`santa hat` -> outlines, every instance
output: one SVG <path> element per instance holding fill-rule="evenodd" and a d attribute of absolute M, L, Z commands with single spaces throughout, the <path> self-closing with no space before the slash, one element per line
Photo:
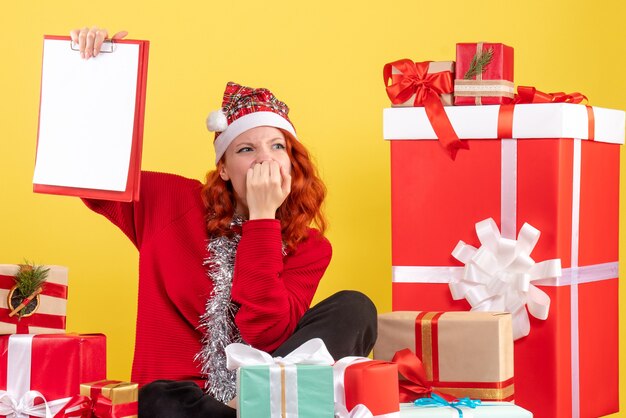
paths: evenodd
<path fill-rule="evenodd" d="M 256 89 L 240 85 L 233 82 L 228 82 L 223 97 L 222 108 L 209 114 L 206 121 L 209 131 L 215 132 L 214 146 L 217 164 L 230 144 L 237 136 L 250 129 L 261 126 L 270 126 L 287 131 L 296 139 L 295 129 L 288 118 L 289 107 L 280 101 L 267 89 L 262 88 Z"/>

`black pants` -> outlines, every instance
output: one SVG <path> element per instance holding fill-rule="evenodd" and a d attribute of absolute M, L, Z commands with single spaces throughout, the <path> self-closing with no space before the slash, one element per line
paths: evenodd
<path fill-rule="evenodd" d="M 373 347 L 377 336 L 377 314 L 375 306 L 367 296 L 357 291 L 341 291 L 324 300 L 307 311 L 301 319 L 293 335 L 282 344 L 272 355 L 277 356 L 285 356 L 305 342 L 316 337 L 321 338 L 335 360 L 348 356 L 367 356 Z M 236 411 L 211 397 L 192 381 L 171 381 L 159 380 L 144 386 L 139 393 L 139 417 L 185 418 L 190 417 L 217 418 L 236 418 Z"/>

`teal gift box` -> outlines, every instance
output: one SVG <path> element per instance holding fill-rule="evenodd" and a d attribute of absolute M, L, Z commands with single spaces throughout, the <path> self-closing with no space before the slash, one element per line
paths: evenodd
<path fill-rule="evenodd" d="M 334 418 L 334 396 L 332 367 L 327 365 L 285 364 L 274 364 L 270 365 L 260 365 L 244 366 L 238 369 L 237 376 L 237 418 L 257 418 L 261 417 L 276 418 L 295 416 L 299 418 Z"/>
<path fill-rule="evenodd" d="M 452 407 L 443 405 L 417 406 L 411 403 L 400 403 L 400 418 L 534 418 L 532 413 L 510 402 L 483 402 L 474 408 L 463 406 Z"/>

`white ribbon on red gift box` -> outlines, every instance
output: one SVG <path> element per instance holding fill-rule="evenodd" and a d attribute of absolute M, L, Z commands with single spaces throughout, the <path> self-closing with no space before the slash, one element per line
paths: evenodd
<path fill-rule="evenodd" d="M 476 224 L 476 232 L 482 245 L 479 249 L 460 241 L 451 254 L 466 265 L 462 278 L 450 281 L 449 287 L 454 300 L 465 299 L 470 303 L 472 311 L 494 312 L 503 311 L 512 313 L 513 336 L 515 340 L 528 335 L 530 331 L 530 324 L 528 313 L 539 319 L 546 320 L 549 312 L 550 299 L 547 294 L 531 283 L 543 279 L 561 277 L 561 259 L 547 260 L 536 264 L 530 255 L 539 238 L 541 232 L 527 223 L 523 225 L 516 240 L 502 237 L 494 220 L 490 218 Z"/>
<path fill-rule="evenodd" d="M 321 338 L 315 338 L 306 342 L 285 357 L 273 357 L 267 353 L 244 344 L 234 343 L 227 346 L 225 350 L 227 359 L 227 368 L 231 370 L 246 366 L 261 365 L 269 365 L 270 379 L 270 402 L 271 418 L 281 418 L 282 405 L 284 401 L 287 417 L 298 418 L 298 405 L 297 364 L 306 365 L 321 365 L 332 366 L 334 361 Z M 284 386 L 282 378 L 284 372 Z"/>
<path fill-rule="evenodd" d="M 51 401 L 47 401 L 40 392 L 30 389 L 31 380 L 32 343 L 34 335 L 9 335 L 7 363 L 7 380 L 6 384 L 7 390 L 0 390 L 0 415 L 9 418 L 27 418 L 31 416 L 46 418 L 52 418 L 72 397 Z M 44 402 L 35 406 L 36 399 L 40 399 Z"/>
<path fill-rule="evenodd" d="M 580 205 L 581 157 L 581 139 L 573 138 L 573 180 L 572 213 L 571 252 L 571 267 L 562 270 L 562 276 L 539 280 L 534 284 L 546 286 L 570 286 L 571 309 L 570 313 L 571 321 L 571 363 L 572 397 L 572 418 L 578 418 L 580 414 L 579 346 L 578 303 L 578 284 L 600 281 L 618 277 L 618 262 L 612 262 L 582 267 L 578 267 L 578 257 Z M 514 239 L 516 230 L 517 162 L 517 139 L 501 139 L 501 223 L 502 237 Z M 465 267 L 413 266 L 393 266 L 393 282 L 428 283 L 447 283 L 460 280 L 464 273 Z M 600 124 L 596 123 L 596 131 Z M 623 137 L 623 131 L 618 137 Z"/>

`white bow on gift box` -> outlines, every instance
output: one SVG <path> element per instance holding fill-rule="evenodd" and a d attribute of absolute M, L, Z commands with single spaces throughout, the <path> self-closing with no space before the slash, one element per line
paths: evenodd
<path fill-rule="evenodd" d="M 294 365 L 298 364 L 307 365 L 326 365 L 331 366 L 334 364 L 334 360 L 328 351 L 323 341 L 319 338 L 315 338 L 306 342 L 285 357 L 273 357 L 269 354 L 245 344 L 235 343 L 228 345 L 225 350 L 227 358 L 227 368 L 233 370 L 243 366 L 262 365 Z"/>
<path fill-rule="evenodd" d="M 32 342 L 34 335 L 11 335 L 9 338 L 7 362 L 7 380 L 6 384 L 7 390 L 0 390 L 0 414 L 9 418 L 27 418 L 31 416 L 46 418 L 52 418 L 57 411 L 63 408 L 71 398 L 65 398 L 52 401 L 47 401 L 41 393 L 30 389 L 31 381 Z M 36 399 L 42 399 L 43 403 L 35 405 Z"/>
<path fill-rule="evenodd" d="M 539 319 L 547 320 L 550 304 L 550 298 L 546 293 L 532 284 L 533 281 L 561 276 L 561 263 L 559 258 L 536 263 L 530 256 L 540 236 L 540 231 L 526 223 L 521 228 L 517 240 L 502 238 L 494 220 L 490 218 L 476 223 L 476 232 L 481 244 L 479 249 L 460 241 L 451 254 L 465 265 L 462 278 L 451 281 L 449 285 L 453 299 L 457 300 L 465 298 L 470 304 L 472 311 L 502 311 L 511 312 L 513 319 L 513 333 L 516 340 L 530 334 L 530 324 L 528 313 Z"/>

